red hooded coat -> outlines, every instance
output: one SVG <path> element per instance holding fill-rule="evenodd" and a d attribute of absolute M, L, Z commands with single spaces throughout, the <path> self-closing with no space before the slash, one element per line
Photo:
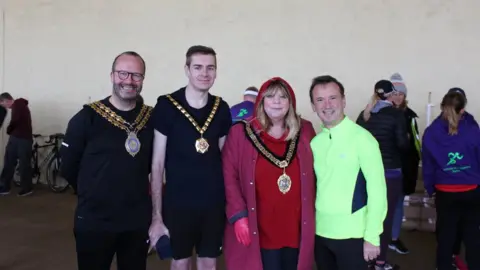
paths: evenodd
<path fill-rule="evenodd" d="M 224 147 L 222 151 L 223 169 L 226 193 L 226 213 L 229 221 L 226 227 L 223 247 L 227 269 L 232 270 L 263 270 L 258 233 L 255 176 L 257 159 L 259 158 L 259 153 L 247 137 L 243 124 L 236 124 L 230 130 Z M 310 121 L 302 119 L 300 134 L 296 154 L 300 168 L 301 196 L 301 230 L 300 234 L 298 270 L 312 270 L 314 263 L 315 212 L 314 206 L 315 200 L 315 178 L 313 166 L 313 157 L 310 147 L 310 141 L 316 134 Z M 248 216 L 251 244 L 247 247 L 238 242 L 235 235 L 233 223 L 240 218 Z M 277 77 L 266 81 L 261 87 L 255 108 L 257 107 L 263 93 L 273 81 L 280 80 L 288 86 L 294 109 L 296 105 L 295 96 L 293 90 L 287 82 Z M 246 119 L 252 123 L 252 127 L 258 131 L 260 125 L 256 122 L 255 115 L 250 119 Z"/>

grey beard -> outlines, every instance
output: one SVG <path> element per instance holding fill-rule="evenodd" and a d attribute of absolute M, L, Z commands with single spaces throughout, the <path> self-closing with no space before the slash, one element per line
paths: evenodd
<path fill-rule="evenodd" d="M 114 94 L 119 98 L 126 101 L 130 101 L 137 100 L 137 99 L 140 94 L 142 90 L 142 87 L 137 87 L 133 85 L 131 85 L 136 92 L 136 94 L 135 96 L 126 98 L 122 97 L 121 92 L 121 84 L 114 84 L 113 87 Z"/>

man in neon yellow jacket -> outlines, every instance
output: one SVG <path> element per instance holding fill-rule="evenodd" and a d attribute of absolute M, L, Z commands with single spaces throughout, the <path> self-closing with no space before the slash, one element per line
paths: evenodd
<path fill-rule="evenodd" d="M 380 236 L 383 230 L 383 224 L 387 211 L 386 183 L 381 155 L 377 141 L 370 133 L 345 116 L 344 109 L 346 104 L 344 86 L 331 76 L 321 76 L 313 79 L 310 89 L 310 96 L 312 107 L 323 123 L 321 132 L 310 142 L 314 157 L 314 168 L 317 179 L 316 202 L 316 225 L 315 258 L 318 269 L 335 270 L 367 270 L 369 261 L 374 260 L 379 254 Z"/>

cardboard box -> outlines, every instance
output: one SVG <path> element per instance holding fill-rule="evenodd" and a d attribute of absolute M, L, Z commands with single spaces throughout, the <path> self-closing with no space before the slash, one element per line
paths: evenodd
<path fill-rule="evenodd" d="M 409 230 L 409 231 L 418 230 L 420 227 L 420 222 L 417 220 L 412 220 L 404 219 L 403 223 L 402 224 L 402 229 Z"/>
<path fill-rule="evenodd" d="M 428 232 L 435 232 L 436 230 L 436 220 L 430 219 L 432 220 L 421 221 L 420 228 L 418 229 L 419 231 Z"/>
<path fill-rule="evenodd" d="M 406 220 L 419 220 L 421 216 L 421 207 L 419 206 L 405 205 L 404 208 L 404 215 L 403 219 Z"/>
<path fill-rule="evenodd" d="M 410 196 L 405 196 L 404 205 L 404 215 L 403 219 L 402 228 L 409 230 L 416 230 L 430 232 L 435 232 L 436 222 L 436 211 L 435 206 L 434 199 L 430 198 L 426 194 L 422 192 L 409 195 Z"/>

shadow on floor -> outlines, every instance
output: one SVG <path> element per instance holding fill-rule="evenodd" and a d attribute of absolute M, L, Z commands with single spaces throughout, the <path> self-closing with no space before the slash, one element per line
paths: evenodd
<path fill-rule="evenodd" d="M 2 237 L 0 244 L 0 270 L 7 270 L 71 270 L 76 269 L 76 261 L 74 241 L 72 230 L 73 213 L 76 201 L 76 197 L 69 191 L 63 194 L 54 194 L 44 188 L 40 188 L 32 196 L 23 198 L 17 197 L 13 192 L 10 196 L 0 197 L 0 230 Z M 402 232 L 402 239 L 412 252 L 408 255 L 389 254 L 391 261 L 400 265 L 402 270 L 435 270 L 434 263 L 435 241 L 433 233 L 411 232 Z M 148 270 L 169 270 L 167 263 L 161 261 L 154 256 L 150 256 L 148 262 Z M 218 269 L 225 269 L 221 260 Z"/>

